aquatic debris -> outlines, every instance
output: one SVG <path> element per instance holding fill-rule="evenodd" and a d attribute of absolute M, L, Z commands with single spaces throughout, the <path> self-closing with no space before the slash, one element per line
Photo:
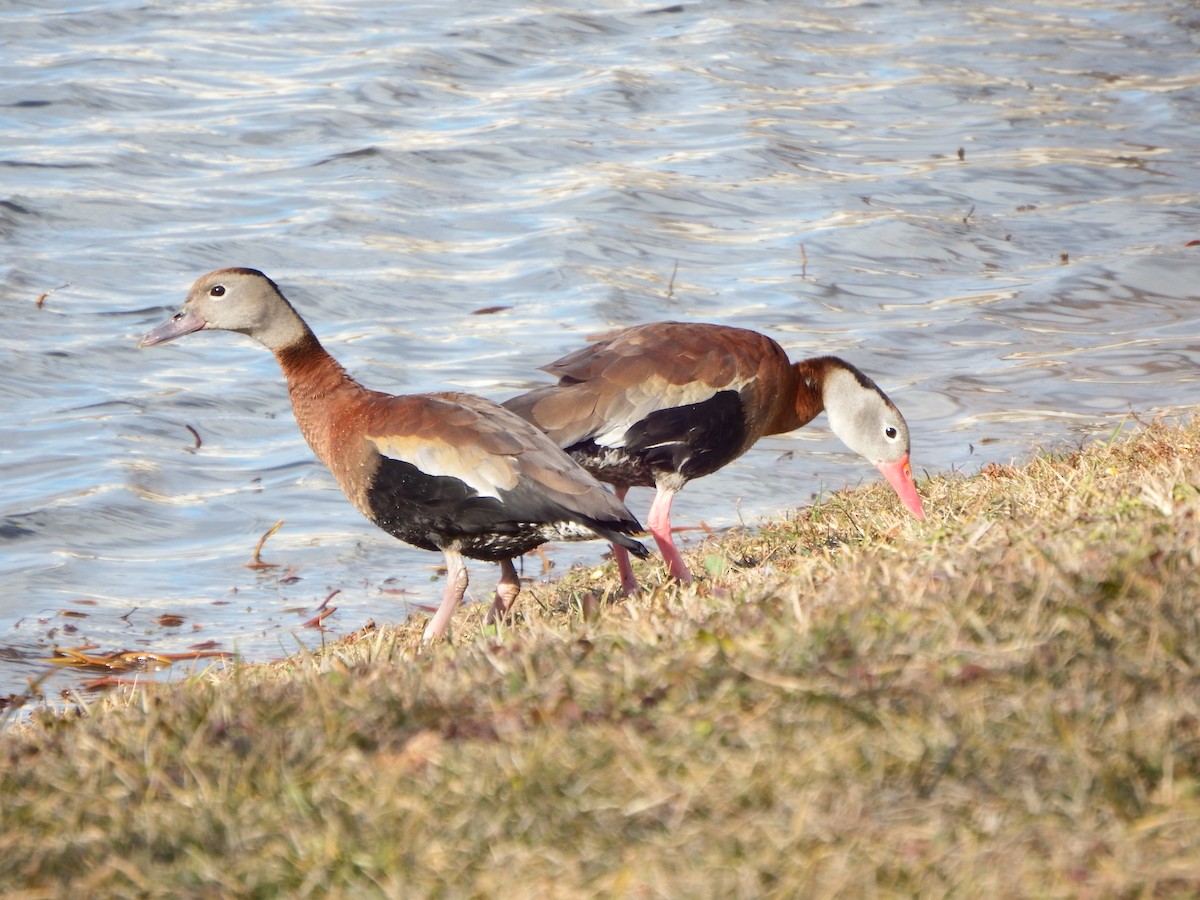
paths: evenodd
<path fill-rule="evenodd" d="M 35 306 L 39 309 L 43 307 L 44 301 L 52 294 L 67 287 L 71 286 L 72 282 L 68 282 L 44 292 L 38 296 L 35 302 Z"/>
<path fill-rule="evenodd" d="M 54 656 L 41 659 L 42 661 L 60 667 L 122 673 L 167 667 L 178 661 L 212 658 L 229 658 L 233 655 L 226 651 L 214 650 L 179 652 L 157 652 L 142 650 L 130 651 L 126 650 L 97 654 L 89 653 L 99 645 L 89 644 L 73 648 L 54 647 Z"/>
<path fill-rule="evenodd" d="M 284 520 L 279 520 L 266 532 L 260 538 L 253 552 L 251 559 L 244 564 L 245 567 L 257 569 L 268 568 L 276 568 L 278 564 L 262 562 L 261 557 L 261 552 L 266 541 L 284 524 Z"/>
<path fill-rule="evenodd" d="M 328 606 L 333 597 L 340 593 L 342 589 L 336 589 L 329 593 L 317 608 L 317 614 L 305 622 L 302 627 L 319 628 L 323 628 L 322 621 L 338 609 L 334 606 Z"/>
<path fill-rule="evenodd" d="M 308 620 L 303 623 L 302 627 L 311 628 L 323 628 L 322 622 L 327 617 L 337 611 L 337 607 L 327 607 Z"/>

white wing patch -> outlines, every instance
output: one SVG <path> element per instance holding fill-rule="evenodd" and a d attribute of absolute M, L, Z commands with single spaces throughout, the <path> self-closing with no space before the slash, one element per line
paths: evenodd
<path fill-rule="evenodd" d="M 457 447 L 412 437 L 390 436 L 366 436 L 382 455 L 410 464 L 427 475 L 453 477 L 465 483 L 481 495 L 498 499 L 501 491 L 510 491 L 518 485 L 519 467 L 516 457 L 493 454 L 475 446 Z"/>
<path fill-rule="evenodd" d="M 604 424 L 608 428 L 592 437 L 597 445 L 608 448 L 620 448 L 625 446 L 625 434 L 630 427 L 656 411 L 700 403 L 724 391 L 740 391 L 752 378 L 734 380 L 717 388 L 703 383 L 673 384 L 659 376 L 653 376 L 621 393 L 620 408 L 604 411 Z"/>

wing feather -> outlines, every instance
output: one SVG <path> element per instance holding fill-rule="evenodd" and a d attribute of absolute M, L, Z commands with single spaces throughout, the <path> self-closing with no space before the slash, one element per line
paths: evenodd
<path fill-rule="evenodd" d="M 523 447 L 520 436 L 497 424 L 491 416 L 498 407 L 472 395 L 445 393 L 390 398 L 376 406 L 366 436 L 382 455 L 408 463 L 428 475 L 458 478 L 482 496 L 499 498 L 500 494 L 515 489 L 520 477 L 518 455 Z"/>
<path fill-rule="evenodd" d="M 659 412 L 704 403 L 725 390 L 742 394 L 762 390 L 755 380 L 788 364 L 783 348 L 766 336 L 742 329 L 694 323 L 660 322 L 619 330 L 542 368 L 559 379 L 559 383 L 510 399 L 505 405 L 543 429 L 559 446 L 568 447 L 588 440 L 608 449 L 625 447 L 628 431 Z"/>
<path fill-rule="evenodd" d="M 513 516 L 527 515 L 535 522 L 551 507 L 601 521 L 634 522 L 622 504 L 564 453 L 547 435 L 512 411 L 477 396 L 450 392 L 392 398 L 375 417 L 367 437 L 382 455 L 411 464 L 427 475 L 455 477 L 482 496 L 494 498 L 512 507 Z"/>

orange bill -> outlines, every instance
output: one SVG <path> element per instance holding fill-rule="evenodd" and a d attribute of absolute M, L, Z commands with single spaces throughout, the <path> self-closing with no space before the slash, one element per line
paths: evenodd
<path fill-rule="evenodd" d="M 882 462 L 877 465 L 878 470 L 882 473 L 900 498 L 917 519 L 924 520 L 925 516 L 921 500 L 915 486 L 908 454 L 893 462 Z"/>

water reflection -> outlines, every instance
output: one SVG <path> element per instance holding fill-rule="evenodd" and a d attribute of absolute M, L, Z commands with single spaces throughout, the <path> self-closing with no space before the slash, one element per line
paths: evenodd
<path fill-rule="evenodd" d="M 745 324 L 778 336 L 794 357 L 841 353 L 875 377 L 907 414 L 918 468 L 936 472 L 1022 457 L 1031 445 L 1115 430 L 1130 414 L 1186 411 L 1196 377 L 1194 208 L 1199 80 L 1189 17 L 1129 4 L 757 6 L 745 4 L 519 8 L 507 4 L 275 8 L 233 0 L 222 5 L 220 30 L 190 11 L 101 3 L 83 9 L 13 8 L 1 14 L 6 42 L 0 82 L 0 293 L 6 314 L 0 342 L 0 695 L 16 688 L 57 641 L 176 650 L 210 640 L 252 656 L 276 655 L 321 635 L 297 627 L 331 590 L 342 589 L 335 629 L 395 618 L 437 592 L 436 559 L 378 535 L 349 508 L 298 437 L 273 359 L 233 336 L 138 354 L 134 340 L 178 304 L 194 276 L 217 265 L 253 264 L 276 277 L 331 348 L 365 383 L 395 392 L 464 387 L 501 399 L 541 381 L 537 368 L 609 326 L 676 318 Z M 728 524 L 803 503 L 822 490 L 870 479 L 818 424 L 768 441 L 727 471 L 689 487 L 676 504 L 678 520 Z M 259 573 L 242 566 L 259 537 L 279 518 L 287 523 L 266 545 L 282 568 Z M 599 544 L 552 549 L 559 566 L 598 559 Z M 183 627 L 156 625 L 161 611 L 185 617 Z"/>

